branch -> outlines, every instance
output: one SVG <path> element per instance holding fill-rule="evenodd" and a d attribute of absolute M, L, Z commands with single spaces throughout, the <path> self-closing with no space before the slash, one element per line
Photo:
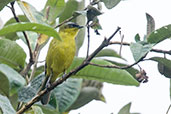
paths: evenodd
<path fill-rule="evenodd" d="M 149 51 L 154 52 L 161 53 L 166 54 L 167 54 L 171 55 L 171 50 L 169 51 L 158 49 L 152 49 Z M 124 42 L 112 41 L 111 40 L 110 45 L 115 44 L 121 45 L 121 44 L 126 46 L 130 46 L 130 43 Z"/>
<path fill-rule="evenodd" d="M 21 71 L 21 75 L 25 77 L 31 67 L 34 63 L 34 59 L 33 54 L 29 40 L 28 36 L 27 36 L 26 32 L 22 31 L 24 32 L 22 32 L 25 38 L 29 51 L 29 53 L 30 57 L 29 62 L 23 71 Z M 16 22 L 20 23 L 20 21 L 15 12 L 14 3 L 13 1 L 11 4 L 11 7 L 9 7 L 11 10 L 15 20 L 16 20 Z"/>
<path fill-rule="evenodd" d="M 89 21 L 87 24 L 87 36 L 88 40 L 87 45 L 87 52 L 86 59 L 89 55 L 89 51 L 90 45 L 90 30 Z"/>
<path fill-rule="evenodd" d="M 123 66 L 111 65 L 102 65 L 89 62 L 89 65 L 97 66 L 98 67 L 111 68 L 123 69 L 127 69 L 132 67 L 142 61 L 144 61 L 140 59 L 140 60 L 130 65 Z"/>
<path fill-rule="evenodd" d="M 46 88 L 47 89 L 41 91 L 27 103 L 24 105 L 23 106 L 17 113 L 17 114 L 21 114 L 25 112 L 28 109 L 35 103 L 40 100 L 41 97 L 45 94 L 52 90 L 60 84 L 62 83 L 72 75 L 75 74 L 89 64 L 91 60 L 95 57 L 97 53 L 101 51 L 104 47 L 108 46 L 110 41 L 121 28 L 119 26 L 114 33 L 107 39 L 105 38 L 104 40 L 98 48 L 89 56 L 87 56 L 89 57 L 85 59 L 82 64 L 75 69 L 71 71 L 67 74 L 62 77 L 50 85 L 50 87 Z"/>

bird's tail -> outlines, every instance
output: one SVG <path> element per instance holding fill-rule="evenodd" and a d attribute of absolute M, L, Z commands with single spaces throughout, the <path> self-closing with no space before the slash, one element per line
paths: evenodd
<path fill-rule="evenodd" d="M 49 104 L 48 103 L 50 99 L 51 92 L 48 92 L 42 96 L 40 100 L 43 105 Z M 43 90 L 49 86 L 50 86 L 49 80 L 49 76 L 46 76 L 40 88 L 39 92 Z"/>

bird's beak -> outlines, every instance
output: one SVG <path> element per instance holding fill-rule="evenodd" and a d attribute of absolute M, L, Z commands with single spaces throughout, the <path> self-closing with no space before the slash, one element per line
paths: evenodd
<path fill-rule="evenodd" d="M 84 27 L 85 26 L 80 26 L 79 24 L 78 28 L 80 29 Z"/>

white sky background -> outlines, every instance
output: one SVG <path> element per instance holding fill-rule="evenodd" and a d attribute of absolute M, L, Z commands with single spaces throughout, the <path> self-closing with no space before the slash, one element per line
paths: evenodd
<path fill-rule="evenodd" d="M 117 114 L 120 108 L 121 108 L 128 103 L 132 102 L 131 112 L 138 112 L 142 114 L 165 114 L 168 108 L 170 103 L 169 92 L 169 79 L 165 78 L 166 77 L 160 75 L 157 70 L 157 63 L 148 61 L 140 63 L 140 66 L 146 71 L 149 78 L 149 83 L 143 84 L 139 87 L 134 87 L 115 85 L 105 83 L 104 86 L 103 93 L 106 99 L 107 103 L 100 102 L 98 101 L 94 101 L 85 106 L 78 110 L 73 111 L 69 114 L 79 114 L 77 113 L 86 114 L 110 114 L 112 113 Z M 149 13 L 155 19 L 156 29 L 168 24 L 171 24 L 171 17 L 170 13 L 171 9 L 171 0 L 127 0 L 125 1 L 121 1 L 116 7 L 111 10 L 108 10 L 103 7 L 103 15 L 99 17 L 99 19 L 103 29 L 100 32 L 102 36 L 95 36 L 92 30 L 91 38 L 90 52 L 92 52 L 100 43 L 104 36 L 109 36 L 116 30 L 117 26 L 121 27 L 122 34 L 124 34 L 124 41 L 130 42 L 134 40 L 135 33 L 139 33 L 142 38 L 146 32 L 146 21 L 145 12 Z M 41 10 L 45 4 L 46 0 L 38 0 L 40 1 L 32 0 L 26 0 L 34 6 L 39 10 Z M 0 17 L 5 23 L 12 15 L 9 9 L 5 8 L 4 10 L 0 12 Z M 128 47 L 123 47 L 122 54 L 130 63 L 134 63 L 132 56 Z M 158 49 L 170 50 L 171 41 L 168 40 L 154 47 Z M 85 50 L 86 46 L 86 41 L 81 49 L 80 56 L 84 56 L 86 54 Z M 119 49 L 119 46 L 111 46 L 110 48 L 117 50 Z M 156 55 L 159 56 L 163 56 L 159 54 L 151 53 L 148 57 Z M 120 40 L 119 34 L 112 40 Z M 45 55 L 40 55 L 43 57 L 42 60 L 44 60 Z M 25 52 L 28 52 L 27 47 Z M 17 10 L 16 12 L 22 12 Z"/>

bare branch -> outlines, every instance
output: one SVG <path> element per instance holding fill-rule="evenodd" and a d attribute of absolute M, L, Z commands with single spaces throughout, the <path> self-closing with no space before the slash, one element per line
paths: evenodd
<path fill-rule="evenodd" d="M 102 65 L 89 62 L 89 65 L 97 66 L 98 67 L 111 68 L 123 69 L 127 69 L 132 67 L 142 61 L 144 61 L 140 59 L 140 60 L 130 65 L 123 66 L 111 65 Z"/>
<path fill-rule="evenodd" d="M 90 45 L 90 30 L 89 21 L 87 24 L 87 36 L 88 40 L 87 47 L 87 52 L 86 59 L 89 55 L 89 51 Z"/>
<path fill-rule="evenodd" d="M 29 40 L 28 36 L 27 36 L 26 32 L 22 31 L 24 32 L 22 32 L 25 38 L 29 51 L 29 53 L 30 57 L 29 62 L 23 71 L 21 71 L 21 75 L 25 77 L 31 67 L 34 63 L 34 59 L 33 54 Z M 16 20 L 16 22 L 20 23 L 20 21 L 15 12 L 14 3 L 11 3 L 11 7 L 8 6 L 11 10 L 15 20 Z"/>
<path fill-rule="evenodd" d="M 171 55 L 171 50 L 168 51 L 159 49 L 152 49 L 149 51 L 154 52 L 160 53 L 167 54 Z M 126 46 L 130 46 L 130 43 L 124 42 L 112 41 L 111 40 L 110 45 L 115 44 L 121 45 L 121 44 Z"/>

